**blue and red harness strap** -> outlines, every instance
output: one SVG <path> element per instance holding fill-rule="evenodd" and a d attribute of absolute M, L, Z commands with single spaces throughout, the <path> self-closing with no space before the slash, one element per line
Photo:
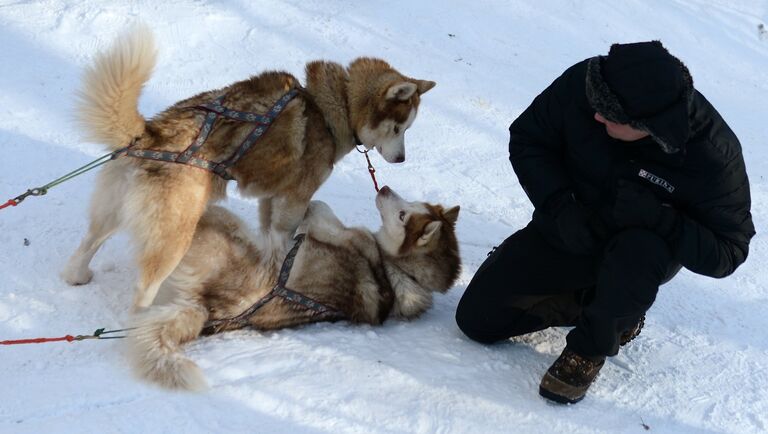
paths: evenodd
<path fill-rule="evenodd" d="M 346 318 L 343 312 L 323 304 L 311 298 L 285 286 L 289 277 L 297 253 L 306 235 L 300 234 L 294 238 L 295 243 L 286 256 L 278 276 L 278 282 L 269 292 L 250 307 L 240 314 L 234 317 L 207 321 L 204 326 L 201 334 L 207 335 L 214 334 L 233 327 L 237 328 L 247 326 L 249 321 L 258 311 L 262 307 L 274 298 L 279 297 L 312 311 L 321 320 L 338 320 Z"/>
<path fill-rule="evenodd" d="M 294 88 L 279 98 L 266 114 L 260 114 L 230 109 L 221 105 L 225 96 L 220 96 L 213 101 L 193 107 L 208 112 L 202 124 L 197 137 L 189 147 L 182 152 L 172 152 L 147 149 L 132 149 L 128 147 L 125 151 L 125 155 L 138 158 L 189 165 L 210 171 L 227 180 L 234 179 L 227 170 L 236 163 L 250 150 L 253 145 L 268 129 L 289 102 L 298 94 L 299 90 Z M 215 122 L 219 116 L 243 122 L 255 124 L 254 127 L 230 157 L 219 163 L 194 156 L 203 146 L 211 133 Z"/>

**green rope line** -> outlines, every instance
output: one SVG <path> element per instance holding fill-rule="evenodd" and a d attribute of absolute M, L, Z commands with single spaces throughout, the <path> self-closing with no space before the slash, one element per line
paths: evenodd
<path fill-rule="evenodd" d="M 123 149 L 107 154 L 81 167 L 70 172 L 43 186 L 37 189 L 44 192 L 40 194 L 45 194 L 47 190 L 60 184 L 95 168 L 100 166 L 113 159 L 116 154 L 123 151 L 121 150 Z"/>
<path fill-rule="evenodd" d="M 104 164 L 118 157 L 127 150 L 131 146 L 129 146 L 117 150 L 102 156 L 93 161 L 86 164 L 40 187 L 31 189 L 13 199 L 11 199 L 4 205 L 0 207 L 0 209 L 9 206 L 16 206 L 29 196 L 41 196 L 47 194 L 48 190 L 58 185 Z"/>

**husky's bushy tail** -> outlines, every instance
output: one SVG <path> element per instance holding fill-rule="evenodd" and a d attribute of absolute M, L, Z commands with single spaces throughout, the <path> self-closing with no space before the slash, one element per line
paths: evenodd
<path fill-rule="evenodd" d="M 138 111 L 138 99 L 144 84 L 150 77 L 156 61 L 156 53 L 152 31 L 144 25 L 137 25 L 117 40 L 110 49 L 99 54 L 92 65 L 86 70 L 76 109 L 78 119 L 85 131 L 85 138 L 90 141 L 106 144 L 112 150 L 128 145 L 133 138 L 141 135 L 145 127 L 145 119 Z"/>
<path fill-rule="evenodd" d="M 169 305 L 154 306 L 137 320 L 136 329 L 128 340 L 132 365 L 133 369 L 140 377 L 168 388 L 187 390 L 202 390 L 207 388 L 207 383 L 201 370 L 193 361 L 185 357 L 182 351 L 182 344 L 198 337 L 208 317 L 208 312 L 203 306 L 192 302 L 177 302 Z"/>

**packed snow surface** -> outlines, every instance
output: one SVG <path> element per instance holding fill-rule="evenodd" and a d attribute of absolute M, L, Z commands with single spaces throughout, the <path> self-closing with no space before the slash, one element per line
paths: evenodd
<path fill-rule="evenodd" d="M 755 433 L 768 431 L 768 244 L 762 230 L 768 217 L 768 126 L 768 0 L 677 0 L 407 1 L 221 1 L 191 0 L 111 2 L 63 0 L 23 1 L 0 0 L 0 197 L 3 201 L 47 182 L 105 153 L 99 144 L 85 143 L 71 113 L 82 70 L 121 33 L 138 21 L 153 28 L 159 48 L 159 62 L 140 102 L 141 111 L 149 117 L 180 99 L 239 80 L 267 69 L 284 69 L 302 78 L 305 62 L 324 58 L 345 64 L 359 56 L 380 56 L 407 75 L 439 83 L 423 99 L 417 120 L 407 134 L 407 162 L 389 166 L 378 154 L 372 157 L 379 179 L 407 198 L 461 206 L 458 229 L 464 268 L 459 281 L 423 318 L 409 322 L 387 321 L 383 327 L 354 326 L 341 321 L 267 333 L 245 330 L 200 339 L 186 349 L 211 381 L 210 391 L 197 394 L 167 392 L 133 378 L 120 340 L 0 346 L 0 431 L 9 433 L 258 432 L 356 433 L 445 432 L 712 432 Z M 608 362 L 584 401 L 574 406 L 551 405 L 537 395 L 538 380 L 563 347 L 566 329 L 549 330 L 512 342 L 483 347 L 462 335 L 454 321 L 455 307 L 469 280 L 492 247 L 529 221 L 532 209 L 507 160 L 508 124 L 564 69 L 582 59 L 607 52 L 611 43 L 659 39 L 689 66 L 697 88 L 713 103 L 741 140 L 752 189 L 753 215 L 758 234 L 752 241 L 749 259 L 734 275 L 718 281 L 685 271 L 660 291 L 641 336 Z M 70 288 L 57 275 L 85 232 L 94 175 L 93 171 L 0 213 L 0 340 L 91 333 L 95 328 L 126 326 L 136 270 L 127 235 L 113 237 L 94 258 L 95 279 L 88 285 Z M 352 152 L 339 165 L 315 197 L 327 202 L 347 225 L 379 226 L 373 191 L 363 156 Z M 257 204 L 231 191 L 226 205 L 256 228 Z"/>

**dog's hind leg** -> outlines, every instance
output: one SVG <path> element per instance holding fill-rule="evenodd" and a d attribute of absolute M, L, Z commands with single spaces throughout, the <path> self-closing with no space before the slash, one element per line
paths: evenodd
<path fill-rule="evenodd" d="M 61 274 L 62 278 L 70 285 L 80 285 L 88 283 L 93 278 L 93 273 L 89 267 L 91 260 L 101 246 L 120 226 L 121 221 L 122 203 L 128 185 L 122 175 L 125 171 L 122 162 L 112 162 L 100 172 L 97 178 L 96 187 L 91 200 L 89 231 L 78 248 L 73 254 Z"/>
<path fill-rule="evenodd" d="M 87 235 L 82 241 L 79 247 L 70 258 L 65 268 L 62 272 L 62 276 L 67 283 L 71 285 L 81 285 L 89 283 L 93 276 L 93 271 L 88 267 L 93 257 L 103 243 L 115 232 L 118 227 L 117 218 L 114 214 L 95 218 L 92 217 Z"/>
<path fill-rule="evenodd" d="M 150 306 L 154 300 L 162 283 L 173 271 L 181 261 L 190 246 L 198 222 L 206 207 L 210 194 L 210 179 L 201 179 L 194 176 L 181 176 L 176 179 L 167 179 L 161 183 L 147 187 L 153 190 L 140 193 L 144 196 L 132 201 L 131 224 L 138 243 L 138 261 L 140 273 L 133 304 L 134 311 Z M 184 168 L 188 170 L 198 170 L 191 168 Z"/>
<path fill-rule="evenodd" d="M 178 300 L 168 305 L 154 306 L 138 319 L 135 330 L 128 339 L 129 353 L 134 371 L 141 377 L 168 388 L 188 390 L 201 390 L 207 387 L 206 381 L 200 368 L 183 354 L 181 345 L 196 338 L 200 333 L 208 317 L 208 310 L 196 300 Z"/>

